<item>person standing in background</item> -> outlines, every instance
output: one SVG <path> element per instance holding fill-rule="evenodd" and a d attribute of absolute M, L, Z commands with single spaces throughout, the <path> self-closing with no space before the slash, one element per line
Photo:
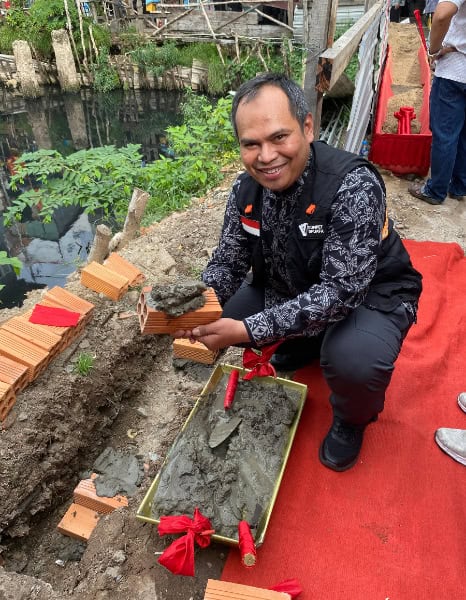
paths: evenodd
<path fill-rule="evenodd" d="M 452 199 L 463 200 L 466 193 L 466 0 L 439 0 L 433 17 L 428 57 L 431 64 L 435 66 L 435 73 L 430 95 L 430 126 L 432 133 L 431 162 L 431 177 L 425 182 L 411 184 L 408 189 L 410 194 L 432 205 L 441 205 L 448 194 Z"/>
<path fill-rule="evenodd" d="M 400 21 L 401 14 L 401 10 L 405 5 L 405 0 L 391 0 L 390 17 L 390 22 L 394 22 L 399 23 Z"/>

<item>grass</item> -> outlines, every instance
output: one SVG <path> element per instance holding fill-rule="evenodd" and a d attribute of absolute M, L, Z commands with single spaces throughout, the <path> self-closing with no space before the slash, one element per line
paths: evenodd
<path fill-rule="evenodd" d="M 82 376 L 87 376 L 90 372 L 94 366 L 95 356 L 89 353 L 85 352 L 81 352 L 78 357 L 78 359 L 74 366 L 74 372 Z"/>

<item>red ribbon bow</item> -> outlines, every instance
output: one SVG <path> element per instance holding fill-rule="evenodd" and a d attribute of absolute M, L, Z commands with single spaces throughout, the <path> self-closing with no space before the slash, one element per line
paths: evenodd
<path fill-rule="evenodd" d="M 302 591 L 302 588 L 298 580 L 294 579 L 289 579 L 283 581 L 276 585 L 268 589 L 280 592 L 289 594 L 291 600 L 296 599 Z"/>
<path fill-rule="evenodd" d="M 276 377 L 276 372 L 274 368 L 270 363 L 269 360 L 282 341 L 281 341 L 271 345 L 262 347 L 260 350 L 248 348 L 243 351 L 243 367 L 252 370 L 243 376 L 243 380 L 249 380 L 255 377 L 260 377 L 271 376 Z"/>
<path fill-rule="evenodd" d="M 176 540 L 163 552 L 158 561 L 161 565 L 165 567 L 174 574 L 178 574 L 190 576 L 194 576 L 194 542 L 196 541 L 199 546 L 206 547 L 210 544 L 210 536 L 214 532 L 210 520 L 202 515 L 198 508 L 195 508 L 193 519 L 185 515 L 177 516 L 161 516 L 157 531 L 161 535 L 186 532 L 186 534 Z"/>

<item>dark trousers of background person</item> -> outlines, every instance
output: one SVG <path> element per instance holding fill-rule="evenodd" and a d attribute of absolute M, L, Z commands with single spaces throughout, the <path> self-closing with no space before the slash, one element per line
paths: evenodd
<path fill-rule="evenodd" d="M 466 84 L 439 77 L 434 77 L 430 95 L 430 128 L 432 132 L 431 161 L 431 176 L 425 184 L 425 193 L 437 200 L 444 200 L 448 193 L 458 196 L 466 196 Z"/>
<path fill-rule="evenodd" d="M 425 20 L 424 10 L 425 8 L 425 0 L 408 0 L 407 5 L 408 5 L 409 13 L 409 17 L 410 23 L 415 23 L 416 21 L 414 14 L 414 10 L 419 10 L 423 21 Z"/>
<path fill-rule="evenodd" d="M 394 22 L 399 23 L 400 21 L 401 11 L 401 7 L 395 8 L 396 7 L 391 7 L 390 12 L 390 22 Z"/>
<path fill-rule="evenodd" d="M 369 309 L 361 305 L 342 321 L 329 325 L 323 334 L 312 338 L 301 337 L 287 340 L 280 347 L 279 352 L 298 352 L 309 357 L 309 364 L 314 359 L 319 359 L 324 376 L 331 390 L 330 400 L 334 415 L 351 424 L 366 424 L 375 418 L 384 409 L 385 393 L 388 386 L 404 339 L 413 321 L 403 305 L 388 313 Z M 251 285 L 245 282 L 231 299 L 224 306 L 222 316 L 241 320 L 264 309 L 264 293 L 262 288 Z"/>

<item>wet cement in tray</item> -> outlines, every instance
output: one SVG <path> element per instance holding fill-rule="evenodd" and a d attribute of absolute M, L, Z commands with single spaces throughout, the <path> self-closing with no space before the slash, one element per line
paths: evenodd
<path fill-rule="evenodd" d="M 267 512 L 282 465 L 291 427 L 299 406 L 300 392 L 295 389 L 286 388 L 278 382 L 264 383 L 258 378 L 251 381 L 239 381 L 233 405 L 228 411 L 224 411 L 223 404 L 228 374 L 224 374 L 214 390 L 201 399 L 200 407 L 175 442 L 160 475 L 159 481 L 152 503 L 152 517 L 158 520 L 163 515 L 186 515 L 192 517 L 194 510 L 197 506 L 202 514 L 210 519 L 216 534 L 232 539 L 238 539 L 237 529 L 239 520 L 248 520 L 255 538 L 260 520 Z"/>

